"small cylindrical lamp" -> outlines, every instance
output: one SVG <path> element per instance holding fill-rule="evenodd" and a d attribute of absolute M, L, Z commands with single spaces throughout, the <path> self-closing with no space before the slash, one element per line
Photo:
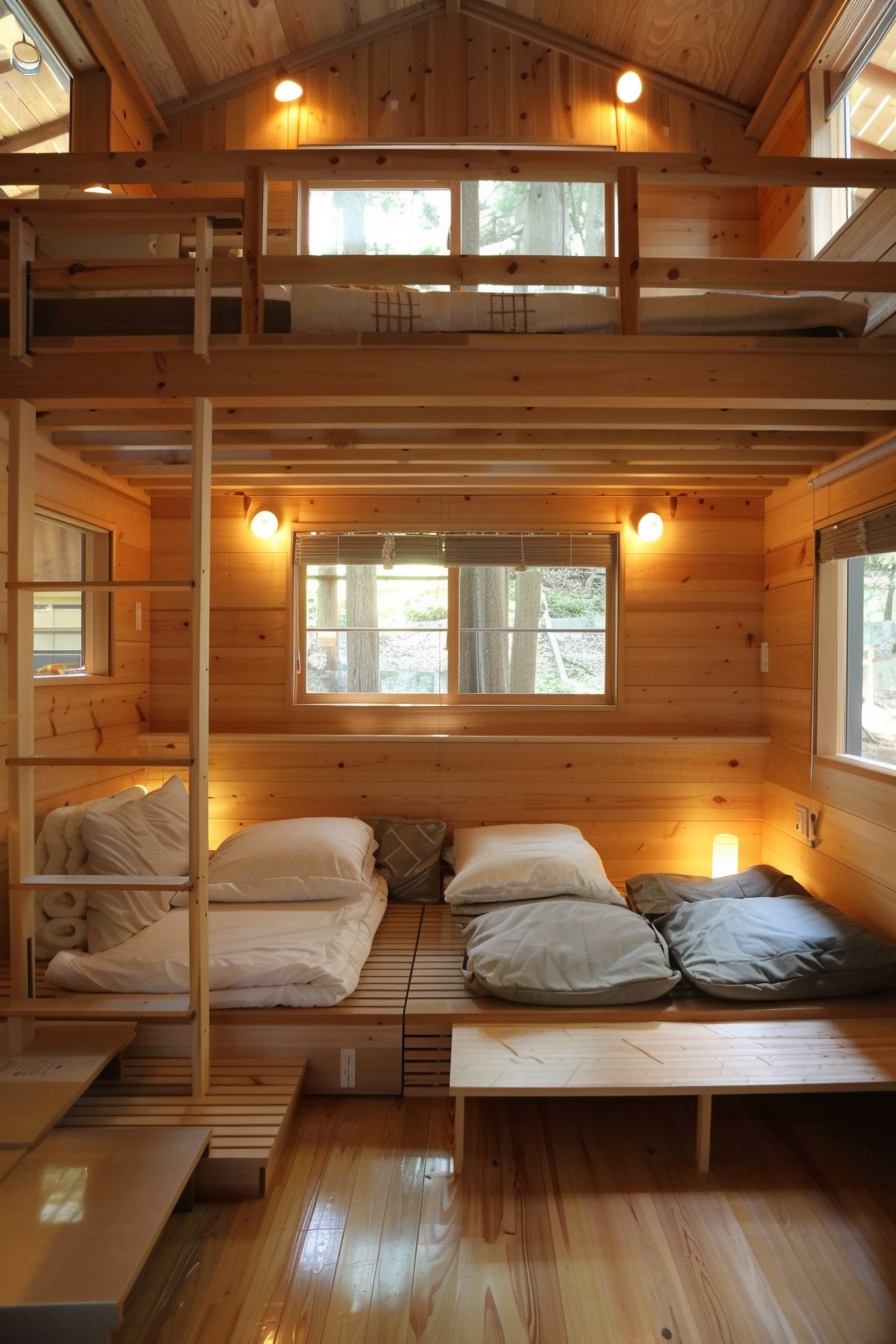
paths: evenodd
<path fill-rule="evenodd" d="M 738 837 L 729 833 L 720 833 L 713 837 L 712 852 L 712 865 L 711 874 L 713 878 L 732 875 L 737 873 L 739 868 L 738 853 Z"/>

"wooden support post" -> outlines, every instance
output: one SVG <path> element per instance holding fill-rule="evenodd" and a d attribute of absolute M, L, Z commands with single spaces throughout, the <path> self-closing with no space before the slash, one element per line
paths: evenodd
<path fill-rule="evenodd" d="M 636 168 L 620 167 L 618 174 L 619 270 L 619 288 L 620 330 L 622 334 L 639 334 L 639 277 L 640 255 L 638 216 L 638 174 Z"/>
<path fill-rule="evenodd" d="M 246 168 L 244 180 L 244 199 L 242 295 L 242 331 L 246 334 L 257 334 L 263 330 L 264 299 L 262 268 L 262 258 L 266 250 L 267 226 L 267 174 L 261 165 L 251 165 Z"/>
<path fill-rule="evenodd" d="M 30 366 L 32 362 L 29 349 L 30 317 L 29 269 L 35 255 L 35 234 L 30 220 L 15 215 L 10 219 L 9 330 L 9 356 Z"/>
<path fill-rule="evenodd" d="M 194 401 L 192 447 L 191 512 L 191 573 L 193 584 L 191 610 L 190 769 L 189 813 L 191 890 L 189 910 L 190 1002 L 194 1013 L 192 1045 L 192 1095 L 205 1096 L 209 1085 L 208 884 L 209 617 L 212 426 L 212 402 L 204 397 Z"/>
<path fill-rule="evenodd" d="M 30 765 L 8 769 L 11 974 L 12 997 L 32 997 L 34 993 L 34 895 L 20 889 L 21 880 L 34 872 L 34 773 Z M 34 578 L 34 517 L 36 438 L 36 414 L 34 405 L 18 400 L 11 403 L 9 414 L 9 582 L 28 582 Z M 14 588 L 9 591 L 8 724 L 10 756 L 31 757 L 34 753 L 33 656 L 33 591 Z M 11 1048 L 23 1049 L 34 1029 L 30 1019 L 9 1022 Z"/>
<path fill-rule="evenodd" d="M 704 1173 L 709 1171 L 710 1155 L 712 1101 L 712 1094 L 698 1094 L 697 1099 L 697 1127 L 696 1158 L 698 1171 Z"/>
<path fill-rule="evenodd" d="M 211 270 L 213 238 L 210 218 L 206 215 L 196 217 L 195 229 L 194 302 L 194 354 L 208 362 L 209 356 L 209 339 L 211 328 Z"/>

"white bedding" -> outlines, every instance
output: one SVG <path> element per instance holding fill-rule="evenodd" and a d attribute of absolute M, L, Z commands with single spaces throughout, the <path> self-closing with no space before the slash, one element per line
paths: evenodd
<path fill-rule="evenodd" d="M 293 332 L 340 333 L 418 333 L 451 332 L 615 334 L 618 330 L 618 300 L 599 294 L 556 292 L 536 293 L 456 291 L 423 291 L 407 288 L 373 288 L 306 285 L 290 287 L 290 325 Z M 708 293 L 697 295 L 642 297 L 640 305 L 640 331 L 645 334 L 714 334 L 747 335 L 796 334 L 831 330 L 856 337 L 863 333 L 868 315 L 865 305 L 824 295 L 771 295 L 732 293 Z"/>
<path fill-rule="evenodd" d="M 387 903 L 385 882 L 378 876 L 370 893 L 349 898 L 270 907 L 211 909 L 209 915 L 209 965 L 210 1005 L 214 1008 L 287 1006 L 294 1007 L 331 1006 L 354 991 Z M 183 993 L 189 989 L 188 911 L 176 908 L 120 945 L 99 953 L 61 951 L 50 961 L 45 978 L 51 984 L 69 991 L 131 993 Z"/>

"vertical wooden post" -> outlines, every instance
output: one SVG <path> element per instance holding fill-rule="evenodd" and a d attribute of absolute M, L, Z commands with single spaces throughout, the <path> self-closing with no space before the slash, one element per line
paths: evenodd
<path fill-rule="evenodd" d="M 267 182 L 265 170 L 260 166 L 251 165 L 245 169 L 244 184 L 243 255 L 242 282 L 242 332 L 246 334 L 257 334 L 263 330 L 264 295 L 262 269 L 262 258 L 266 249 L 267 227 Z"/>
<path fill-rule="evenodd" d="M 195 227 L 196 244 L 194 272 L 194 354 L 208 362 L 209 356 L 209 339 L 211 327 L 211 272 L 213 243 L 211 221 L 207 215 L 196 216 Z"/>
<path fill-rule="evenodd" d="M 209 616 L 212 428 L 212 404 L 206 397 L 194 401 L 192 444 L 191 500 L 191 575 L 193 582 L 191 605 L 190 774 L 189 798 L 191 887 L 189 913 L 190 999 L 194 1014 L 192 1044 L 192 1089 L 194 1096 L 206 1095 L 209 1085 L 208 887 Z"/>
<path fill-rule="evenodd" d="M 638 178 L 637 169 L 630 167 L 621 167 L 618 171 L 619 284 L 620 330 L 624 334 L 636 335 L 639 331 L 639 278 L 640 252 L 638 218 Z"/>
<path fill-rule="evenodd" d="M 20 887 L 21 879 L 34 873 L 34 772 L 30 766 L 12 766 L 8 771 L 11 974 L 12 997 L 31 997 L 34 992 L 34 895 Z M 35 406 L 27 402 L 14 399 L 9 409 L 9 582 L 30 582 L 34 576 L 34 525 L 36 426 Z M 9 590 L 8 705 L 9 743 L 10 755 L 26 759 L 34 755 L 33 634 L 33 591 L 14 588 Z M 22 1048 L 34 1027 L 29 1019 L 11 1019 L 9 1026 L 15 1048 Z"/>
<path fill-rule="evenodd" d="M 35 255 L 35 238 L 33 226 L 28 219 L 15 215 L 10 219 L 9 336 L 9 356 L 30 366 L 31 358 L 28 345 L 30 319 L 29 306 L 29 266 Z"/>

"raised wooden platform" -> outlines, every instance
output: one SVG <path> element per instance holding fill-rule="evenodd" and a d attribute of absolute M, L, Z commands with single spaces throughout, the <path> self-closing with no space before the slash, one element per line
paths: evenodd
<path fill-rule="evenodd" d="M 301 1089 L 305 1068 L 305 1060 L 212 1060 L 210 1090 L 202 1099 L 190 1096 L 190 1067 L 188 1059 L 125 1058 L 121 1080 L 99 1081 L 89 1088 L 60 1121 L 60 1128 L 128 1128 L 202 1126 L 210 1130 L 209 1150 L 196 1169 L 195 1188 L 198 1196 L 263 1196 L 285 1141 Z"/>

